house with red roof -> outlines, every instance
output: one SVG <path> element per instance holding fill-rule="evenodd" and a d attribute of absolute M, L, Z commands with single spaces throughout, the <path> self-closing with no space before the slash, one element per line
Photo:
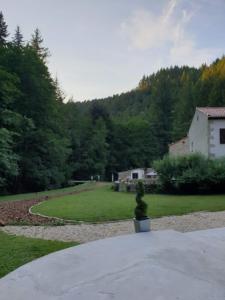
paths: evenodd
<path fill-rule="evenodd" d="M 225 107 L 197 107 L 191 124 L 189 129 L 188 136 L 170 145 L 169 146 L 169 154 L 176 156 L 191 153 L 200 153 L 207 157 L 212 158 L 217 158 L 225 156 Z"/>

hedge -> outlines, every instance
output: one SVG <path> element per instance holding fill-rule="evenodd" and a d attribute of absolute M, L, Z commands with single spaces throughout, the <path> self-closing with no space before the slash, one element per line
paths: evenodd
<path fill-rule="evenodd" d="M 175 157 L 166 156 L 161 160 L 155 161 L 153 165 L 159 176 L 158 183 L 160 190 L 164 192 L 175 193 L 193 194 L 198 193 L 225 193 L 225 158 L 217 159 L 209 159 L 199 154 L 193 154 L 189 155 Z"/>

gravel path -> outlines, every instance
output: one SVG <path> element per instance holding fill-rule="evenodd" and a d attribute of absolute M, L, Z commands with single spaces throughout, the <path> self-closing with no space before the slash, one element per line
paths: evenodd
<path fill-rule="evenodd" d="M 2 230 L 8 233 L 30 237 L 52 240 L 71 241 L 76 241 L 82 243 L 108 237 L 132 233 L 134 232 L 133 223 L 134 222 L 130 221 L 124 221 L 108 223 L 96 224 L 64 225 L 66 226 L 8 226 L 2 227 Z M 201 212 L 180 216 L 174 216 L 158 218 L 151 221 L 151 226 L 152 230 L 173 229 L 182 232 L 221 227 L 225 227 L 225 211 L 220 212 Z"/>

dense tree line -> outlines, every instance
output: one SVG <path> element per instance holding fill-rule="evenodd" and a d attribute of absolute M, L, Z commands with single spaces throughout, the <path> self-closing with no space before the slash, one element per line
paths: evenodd
<path fill-rule="evenodd" d="M 138 167 L 147 167 L 151 166 L 153 161 L 162 157 L 168 150 L 168 144 L 181 138 L 186 136 L 194 113 L 196 106 L 225 106 L 225 56 L 213 62 L 210 66 L 202 65 L 200 69 L 187 67 L 174 67 L 163 69 L 152 75 L 143 77 L 137 88 L 129 92 L 104 99 L 95 100 L 76 103 L 68 103 L 64 106 L 70 107 L 70 113 L 80 119 L 79 123 L 84 125 L 81 130 L 90 134 L 91 130 L 95 130 L 93 126 L 88 127 L 87 122 L 91 117 L 94 108 L 97 107 L 99 112 L 98 116 L 105 125 L 106 134 L 104 138 L 106 145 L 104 152 L 102 152 L 107 159 L 102 160 L 101 170 L 105 170 L 104 175 L 109 179 L 112 172 Z M 87 136 L 85 139 L 86 143 L 79 148 L 74 145 L 71 149 L 82 153 L 87 153 L 89 147 L 96 147 Z M 74 170 L 74 176 L 78 176 L 88 164 L 84 164 L 84 160 L 80 160 L 79 165 Z M 85 175 L 89 176 L 92 172 L 88 173 L 89 167 L 86 167 Z M 79 126 L 74 126 L 73 131 L 79 131 Z M 79 133 L 74 134 L 79 141 Z M 106 117 L 102 118 L 103 111 Z M 96 171 L 101 172 L 99 168 Z M 103 142 L 102 138 L 99 143 Z"/>
<path fill-rule="evenodd" d="M 111 179 L 112 174 L 122 170 L 138 167 L 149 167 L 155 159 L 161 158 L 167 151 L 169 143 L 186 135 L 191 120 L 196 106 L 225 106 L 225 58 L 218 59 L 209 66 L 205 65 L 198 69 L 185 66 L 162 69 L 158 72 L 149 76 L 144 76 L 137 87 L 132 91 L 104 99 L 81 102 L 63 102 L 64 96 L 59 87 L 58 81 L 53 79 L 48 69 L 47 62 L 49 51 L 43 44 L 43 40 L 38 29 L 34 31 L 30 41 L 25 42 L 19 26 L 16 28 L 14 36 L 10 38 L 7 29 L 7 25 L 1 12 L 0 17 L 0 189 L 1 193 L 10 192 L 34 191 L 66 185 L 69 179 L 88 179 L 92 176 L 100 175 L 102 179 Z"/>
<path fill-rule="evenodd" d="M 39 30 L 37 29 L 28 43 L 24 43 L 22 34 L 18 26 L 12 40 L 8 40 L 7 26 L 1 12 L 0 17 L 0 188 L 2 192 L 11 192 L 36 190 L 54 187 L 65 183 L 70 175 L 67 165 L 67 160 L 71 150 L 69 144 L 69 140 L 66 136 L 64 127 L 61 126 L 62 118 L 61 109 L 62 103 L 57 94 L 57 87 L 50 75 L 45 61 L 47 56 L 47 50 L 42 45 L 42 39 Z"/>

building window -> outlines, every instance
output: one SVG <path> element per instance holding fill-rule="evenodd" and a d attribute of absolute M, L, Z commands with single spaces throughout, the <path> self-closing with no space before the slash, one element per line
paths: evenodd
<path fill-rule="evenodd" d="M 132 179 L 138 179 L 138 173 L 132 173 Z"/>
<path fill-rule="evenodd" d="M 225 128 L 221 128 L 220 131 L 220 144 L 225 144 Z"/>

